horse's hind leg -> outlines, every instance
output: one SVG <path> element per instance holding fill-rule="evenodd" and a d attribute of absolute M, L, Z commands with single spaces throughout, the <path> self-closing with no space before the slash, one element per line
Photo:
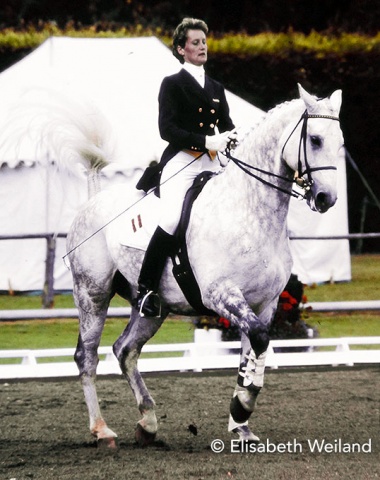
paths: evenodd
<path fill-rule="evenodd" d="M 96 371 L 99 359 L 98 356 L 98 349 L 105 321 L 110 300 L 110 296 L 105 292 L 93 296 L 89 293 L 91 289 L 87 289 L 74 285 L 74 295 L 79 312 L 80 326 L 78 342 L 74 358 L 77 364 L 87 406 L 89 415 L 91 433 L 97 438 L 98 444 L 100 446 L 104 445 L 112 448 L 116 447 L 116 442 L 117 436 L 107 425 L 101 414 L 95 383 L 96 379 Z"/>
<path fill-rule="evenodd" d="M 133 307 L 130 321 L 122 334 L 115 343 L 113 347 L 114 353 L 118 359 L 121 369 L 125 375 L 134 394 L 142 417 L 137 424 L 136 433 L 136 439 L 140 446 L 145 446 L 154 440 L 157 430 L 157 421 L 155 411 L 155 403 L 148 390 L 137 367 L 137 362 L 143 346 L 158 330 L 163 322 L 164 318 L 156 318 L 152 319 L 144 317 L 140 317 Z"/>

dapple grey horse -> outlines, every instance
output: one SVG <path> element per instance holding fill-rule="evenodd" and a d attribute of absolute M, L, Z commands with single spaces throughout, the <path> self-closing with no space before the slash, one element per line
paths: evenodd
<path fill-rule="evenodd" d="M 294 180 L 303 190 L 303 195 L 312 210 L 323 213 L 333 206 L 337 198 L 337 180 L 336 163 L 343 145 L 343 138 L 338 119 L 341 103 L 341 91 L 337 90 L 329 98 L 318 99 L 299 86 L 300 98 L 282 104 L 269 111 L 262 122 L 242 139 L 230 156 L 230 161 L 222 173 L 211 178 L 194 204 L 187 233 L 188 252 L 193 271 L 199 286 L 204 306 L 238 326 L 242 335 L 242 348 L 237 383 L 231 399 L 229 429 L 243 440 L 259 440 L 248 427 L 248 421 L 263 383 L 266 353 L 269 341 L 268 332 L 278 301 L 291 273 L 292 261 L 288 243 L 287 222 L 288 206 Z M 137 281 L 144 252 L 121 241 L 121 220 L 110 221 L 120 209 L 122 203 L 139 201 L 142 194 L 131 187 L 130 192 L 117 188 L 101 192 L 90 199 L 75 219 L 68 236 L 68 257 L 73 277 L 75 302 L 79 310 L 80 332 L 75 356 L 89 414 L 91 432 L 99 442 L 114 447 L 118 435 L 107 426 L 100 410 L 95 383 L 98 360 L 97 352 L 110 301 L 116 292 L 131 301 L 136 293 Z M 138 360 L 142 347 L 158 330 L 169 313 L 192 315 L 196 313 L 188 303 L 172 275 L 172 262 L 168 259 L 159 290 L 162 303 L 162 318 L 141 318 L 133 307 L 128 325 L 113 346 L 114 353 L 135 396 L 141 415 L 136 431 L 136 438 L 142 445 L 152 441 L 157 431 L 155 404 L 138 369 Z"/>

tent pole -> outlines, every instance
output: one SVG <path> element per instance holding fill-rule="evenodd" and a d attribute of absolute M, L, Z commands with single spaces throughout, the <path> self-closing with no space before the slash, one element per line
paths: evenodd
<path fill-rule="evenodd" d="M 366 216 L 368 200 L 369 199 L 366 195 L 363 199 L 362 204 L 361 211 L 360 228 L 360 232 L 358 233 L 363 234 L 364 232 L 364 227 Z M 359 238 L 356 249 L 356 254 L 361 254 L 362 252 L 363 242 L 363 238 Z"/>
<path fill-rule="evenodd" d="M 376 206 L 380 209 L 380 202 L 378 198 L 376 196 L 372 189 L 363 175 L 359 169 L 357 165 L 351 156 L 347 149 L 345 151 L 347 160 L 349 161 L 351 165 L 358 174 L 363 184 L 372 198 Z"/>

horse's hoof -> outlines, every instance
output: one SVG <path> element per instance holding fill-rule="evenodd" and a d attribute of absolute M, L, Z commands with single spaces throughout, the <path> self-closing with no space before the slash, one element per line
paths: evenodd
<path fill-rule="evenodd" d="M 245 425 L 236 428 L 231 431 L 239 435 L 239 440 L 242 442 L 256 443 L 260 442 L 260 438 L 254 434 L 253 433 L 249 428 L 249 427 Z"/>
<path fill-rule="evenodd" d="M 138 423 L 136 427 L 135 434 L 135 439 L 139 446 L 141 447 L 145 447 L 153 443 L 156 437 L 156 432 L 154 433 L 147 432 L 142 426 Z"/>
<path fill-rule="evenodd" d="M 118 438 L 116 437 L 109 437 L 107 438 L 99 438 L 97 441 L 97 447 L 100 449 L 117 449 L 118 447 Z"/>

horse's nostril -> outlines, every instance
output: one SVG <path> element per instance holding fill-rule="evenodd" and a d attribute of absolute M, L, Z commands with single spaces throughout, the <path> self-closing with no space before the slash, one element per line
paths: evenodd
<path fill-rule="evenodd" d="M 317 194 L 316 201 L 317 204 L 324 205 L 326 202 L 328 195 L 327 195 L 323 192 L 321 192 Z"/>
<path fill-rule="evenodd" d="M 334 205 L 335 201 L 331 196 L 330 194 L 324 192 L 320 192 L 316 195 L 315 200 L 315 204 L 317 208 L 318 211 L 322 213 L 326 212 L 330 207 Z"/>

